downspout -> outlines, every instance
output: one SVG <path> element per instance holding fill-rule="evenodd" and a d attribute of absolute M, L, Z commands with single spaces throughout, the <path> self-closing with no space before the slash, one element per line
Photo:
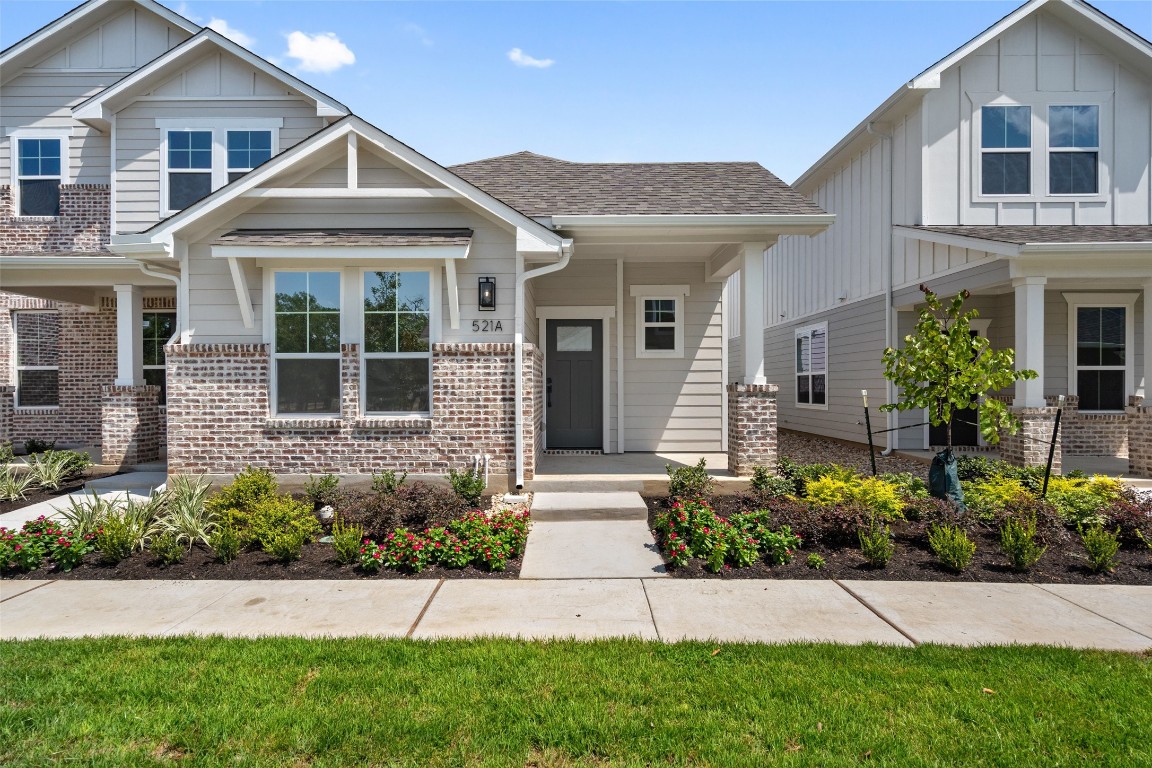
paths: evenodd
<path fill-rule="evenodd" d="M 893 348 L 895 338 L 893 302 L 894 246 L 893 228 L 894 214 L 894 163 L 893 132 L 879 130 L 876 123 L 870 122 L 867 127 L 868 133 L 879 137 L 883 146 L 887 149 L 887 201 L 886 215 L 882 217 L 887 248 L 883 264 L 883 279 L 885 286 L 885 348 Z M 890 456 L 896 448 L 897 436 L 897 412 L 891 411 L 886 414 L 886 447 L 880 454 L 885 457 Z M 894 403 L 897 395 L 893 382 L 889 379 L 886 383 L 886 402 Z"/>
<path fill-rule="evenodd" d="M 160 278 L 172 281 L 175 285 L 177 294 L 176 309 L 176 326 L 174 339 L 180 339 L 182 334 L 184 314 L 187 310 L 179 300 L 182 284 L 180 276 L 152 269 L 142 262 L 136 262 L 139 269 L 146 275 L 153 277 Z M 169 344 L 173 340 L 169 340 Z"/>
<path fill-rule="evenodd" d="M 560 249 L 560 258 L 558 262 L 518 274 L 516 285 L 515 302 L 514 355 L 514 379 L 515 395 L 514 402 L 515 416 L 514 420 L 515 464 L 515 490 L 522 490 L 525 481 L 523 464 L 524 448 L 523 423 L 523 329 L 525 318 L 525 284 L 531 279 L 564 269 L 569 264 L 574 242 L 570 239 L 563 239 Z"/>

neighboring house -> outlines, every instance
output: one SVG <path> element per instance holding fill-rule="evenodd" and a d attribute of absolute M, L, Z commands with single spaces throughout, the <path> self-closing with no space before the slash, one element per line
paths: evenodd
<path fill-rule="evenodd" d="M 948 296 L 967 288 L 981 317 L 972 326 L 996 347 L 1014 347 L 1018 366 L 1040 373 L 1006 394 L 1025 418 L 1027 438 L 1002 442 L 1002 454 L 1021 462 L 1043 459 L 1057 395 L 1069 395 L 1062 425 L 1062 451 L 1071 454 L 1129 456 L 1134 472 L 1152 473 L 1152 438 L 1149 409 L 1136 407 L 1148 393 L 1152 352 L 1152 44 L 1089 5 L 1075 0 L 1031 0 L 902 86 L 793 184 L 817 205 L 837 216 L 836 226 L 813 238 L 782 238 L 766 255 L 763 350 L 771 379 L 780 383 L 780 427 L 855 441 L 865 440 L 860 389 L 869 389 L 873 406 L 897 397 L 884 378 L 881 357 L 886 346 L 899 346 L 914 327 L 921 283 Z M 877 441 L 908 450 L 941 445 L 943 432 L 919 426 L 888 433 Z M 979 447 L 973 412 L 961 412 L 953 427 L 958 444 Z M 873 421 L 877 429 L 914 425 L 927 420 L 918 410 Z M 732 332 L 730 365 L 737 369 L 749 340 Z"/>
<path fill-rule="evenodd" d="M 7 174 L 0 196 L 0 360 L 0 439 L 50 439 L 101 447 L 105 463 L 135 463 L 154 458 L 165 440 L 170 471 L 229 475 L 251 462 L 284 473 L 365 473 L 385 468 L 439 474 L 486 454 L 496 472 L 513 472 L 516 484 L 531 477 L 542 450 L 734 452 L 737 470 L 772 458 L 771 393 L 759 355 L 744 356 L 738 387 L 725 388 L 723 282 L 738 269 L 760 274 L 765 250 L 782 235 L 821 233 L 834 218 L 754 163 L 582 164 L 522 153 L 445 168 L 350 113 L 343 105 L 209 29 L 202 29 L 151 0 L 91 0 L 0 54 L 0 165 Z"/>

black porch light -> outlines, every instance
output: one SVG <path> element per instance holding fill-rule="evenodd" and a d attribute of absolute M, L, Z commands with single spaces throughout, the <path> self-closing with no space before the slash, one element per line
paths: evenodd
<path fill-rule="evenodd" d="M 496 283 L 494 277 L 479 277 L 478 299 L 478 303 L 480 311 L 494 311 L 496 307 Z"/>

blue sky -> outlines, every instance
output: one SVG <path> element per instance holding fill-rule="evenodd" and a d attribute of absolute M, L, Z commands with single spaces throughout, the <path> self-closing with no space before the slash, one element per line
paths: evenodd
<path fill-rule="evenodd" d="M 790 182 L 904 82 L 1019 5 L 997 0 L 894 2 L 464 2 L 384 2 L 373 0 L 189 0 L 167 4 L 197 22 L 237 31 L 252 50 L 281 64 L 391 134 L 445 165 L 527 149 L 573 161 L 756 160 Z M 73 7 L 76 2 L 0 0 L 0 45 L 7 46 Z M 1103 0 L 1095 5 L 1144 37 L 1152 39 L 1152 0 Z"/>

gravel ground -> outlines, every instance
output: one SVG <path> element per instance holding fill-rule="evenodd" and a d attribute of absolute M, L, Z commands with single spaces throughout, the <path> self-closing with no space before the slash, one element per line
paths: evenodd
<path fill-rule="evenodd" d="M 798 463 L 833 463 L 852 468 L 864 474 L 871 473 L 867 447 L 827 439 L 811 435 L 782 430 L 778 433 L 779 449 L 780 455 Z M 918 476 L 927 476 L 929 465 L 918 460 L 896 456 L 884 457 L 879 454 L 882 449 L 876 448 L 876 463 L 878 472 L 909 472 Z"/>

